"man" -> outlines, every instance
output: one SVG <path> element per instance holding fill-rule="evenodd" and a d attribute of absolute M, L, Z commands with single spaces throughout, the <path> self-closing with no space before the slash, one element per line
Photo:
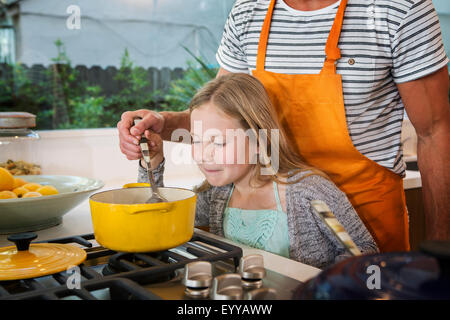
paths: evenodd
<path fill-rule="evenodd" d="M 418 163 L 422 178 L 427 224 L 427 234 L 429 239 L 450 239 L 450 216 L 449 211 L 450 176 L 449 171 L 450 111 L 448 98 L 449 78 L 447 66 L 448 61 L 442 43 L 439 23 L 431 0 L 384 1 L 380 0 L 259 0 L 255 1 L 237 0 L 229 16 L 216 58 L 221 66 L 217 76 L 230 72 L 250 72 L 264 84 L 273 102 L 283 125 L 290 134 L 294 145 L 306 161 L 324 171 L 345 192 L 382 251 L 409 250 L 408 222 L 402 179 L 405 170 L 400 141 L 402 118 L 405 109 L 418 134 Z M 160 133 L 164 140 L 170 140 L 171 132 L 179 127 L 189 129 L 189 112 L 157 112 L 145 110 L 124 113 L 118 125 L 121 149 L 128 159 L 140 159 L 140 153 L 136 138 L 147 128 Z M 130 129 L 135 115 L 145 118 L 135 127 Z"/>

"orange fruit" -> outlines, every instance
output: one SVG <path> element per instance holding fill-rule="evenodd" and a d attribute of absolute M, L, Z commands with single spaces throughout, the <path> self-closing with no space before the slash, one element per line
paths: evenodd
<path fill-rule="evenodd" d="M 10 191 L 0 191 L 0 199 L 10 199 L 17 198 L 17 196 L 14 192 Z"/>
<path fill-rule="evenodd" d="M 29 190 L 23 187 L 18 187 L 12 190 L 15 194 L 16 194 L 18 198 L 22 198 L 24 194 L 30 192 Z"/>
<path fill-rule="evenodd" d="M 0 167 L 0 191 L 4 191 L 5 190 L 9 191 L 13 189 L 14 185 L 14 178 L 12 174 L 6 169 Z"/>
<path fill-rule="evenodd" d="M 38 192 L 44 196 L 53 195 L 55 195 L 59 193 L 57 189 L 54 186 L 48 185 L 44 186 L 43 186 L 37 189 L 36 192 Z"/>
<path fill-rule="evenodd" d="M 24 188 L 30 191 L 35 191 L 41 187 L 43 186 L 37 183 L 26 183 L 26 184 L 22 186 Z"/>
<path fill-rule="evenodd" d="M 41 197 L 42 195 L 40 193 L 32 191 L 28 191 L 30 192 L 25 193 L 22 198 L 37 197 Z"/>
<path fill-rule="evenodd" d="M 14 184 L 13 189 L 15 189 L 19 187 L 21 187 L 27 183 L 26 181 L 21 178 L 15 177 L 14 178 Z"/>

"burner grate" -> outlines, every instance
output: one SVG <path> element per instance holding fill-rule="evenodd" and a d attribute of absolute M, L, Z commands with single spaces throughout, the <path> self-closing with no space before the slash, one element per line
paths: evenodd
<path fill-rule="evenodd" d="M 91 248 L 92 247 L 92 243 L 87 240 L 95 240 L 95 238 L 94 234 L 85 234 L 83 235 L 71 236 L 67 237 L 59 238 L 43 241 L 37 241 L 34 243 L 59 243 L 63 244 L 76 243 L 85 247 Z"/>
<path fill-rule="evenodd" d="M 113 255 L 109 260 L 109 272 L 116 271 L 122 277 L 144 284 L 156 281 L 158 277 L 163 277 L 172 274 L 178 269 L 183 268 L 188 263 L 196 261 L 223 262 L 230 259 L 235 271 L 239 264 L 239 261 L 242 256 L 242 249 L 238 247 L 201 235 L 194 234 L 190 241 L 172 250 L 177 250 L 188 253 L 192 258 L 187 257 L 171 250 L 153 253 L 118 253 Z M 207 247 L 202 244 L 210 245 Z M 212 249 L 210 246 L 217 249 Z"/>
<path fill-rule="evenodd" d="M 136 283 L 128 279 L 118 278 L 104 278 L 91 280 L 81 283 L 80 289 L 69 289 L 65 286 L 61 286 L 50 288 L 41 288 L 35 287 L 33 291 L 11 295 L 9 294 L 0 298 L 6 300 L 59 300 L 67 298 L 67 299 L 88 300 L 99 300 L 107 296 L 116 295 L 116 299 L 129 300 L 159 300 L 160 298 Z M 32 286 L 34 286 L 37 281 L 31 280 Z M 102 296 L 95 293 L 96 292 L 100 292 L 104 291 Z"/>
<path fill-rule="evenodd" d="M 42 299 L 47 300 L 73 298 L 85 300 L 98 299 L 97 291 L 107 291 L 111 299 L 161 299 L 146 289 L 141 285 L 163 281 L 167 281 L 173 278 L 177 269 L 183 268 L 187 263 L 202 260 L 212 262 L 224 263 L 228 261 L 230 266 L 236 269 L 242 256 L 242 249 L 218 240 L 194 233 L 190 241 L 176 248 L 165 251 L 148 253 L 125 253 L 113 251 L 99 246 L 95 246 L 88 240 L 95 240 L 94 233 L 39 242 L 74 244 L 82 246 L 87 251 L 87 259 L 79 267 L 81 278 L 79 289 L 69 289 L 67 285 L 69 276 L 66 271 L 43 277 L 31 279 L 0 282 L 0 300 Z M 104 271 L 109 267 L 109 272 Z"/>

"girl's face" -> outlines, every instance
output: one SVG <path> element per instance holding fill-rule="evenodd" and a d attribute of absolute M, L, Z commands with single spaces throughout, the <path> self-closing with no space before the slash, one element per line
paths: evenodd
<path fill-rule="evenodd" d="M 190 119 L 191 123 L 192 149 L 192 155 L 195 162 L 196 162 L 210 184 L 214 186 L 223 186 L 240 180 L 249 174 L 251 170 L 254 166 L 253 161 L 249 161 L 250 155 L 256 156 L 256 143 L 251 142 L 245 130 L 241 125 L 238 120 L 227 115 L 217 108 L 210 101 L 192 111 Z"/>

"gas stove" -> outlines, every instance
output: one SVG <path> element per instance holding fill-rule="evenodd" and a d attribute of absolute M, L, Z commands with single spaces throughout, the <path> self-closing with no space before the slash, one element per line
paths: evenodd
<path fill-rule="evenodd" d="M 94 233 L 48 240 L 40 242 L 71 244 L 83 248 L 87 254 L 86 260 L 80 266 L 74 266 L 63 272 L 36 278 L 0 282 L 0 300 L 208 300 L 291 300 L 296 290 L 302 283 L 296 280 L 265 268 L 262 255 L 253 255 L 243 256 L 241 248 L 197 232 L 195 232 L 191 240 L 175 248 L 159 252 L 143 253 L 129 253 L 112 251 L 99 245 L 95 240 Z"/>

